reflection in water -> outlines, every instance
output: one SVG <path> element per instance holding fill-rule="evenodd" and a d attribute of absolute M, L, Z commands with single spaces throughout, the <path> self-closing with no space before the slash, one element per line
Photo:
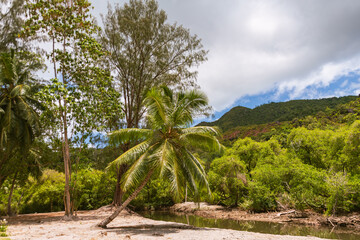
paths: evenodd
<path fill-rule="evenodd" d="M 148 218 L 156 220 L 169 221 L 183 223 L 199 227 L 221 228 L 263 233 L 284 235 L 305 236 L 314 236 L 322 238 L 334 239 L 349 240 L 360 240 L 360 235 L 349 233 L 337 232 L 335 229 L 332 233 L 330 228 L 318 228 L 293 224 L 285 224 L 265 222 L 253 221 L 227 220 L 229 219 L 213 219 L 205 218 L 193 215 L 180 215 L 169 212 L 164 211 L 160 212 L 153 211 L 151 212 L 141 212 L 140 214 Z"/>

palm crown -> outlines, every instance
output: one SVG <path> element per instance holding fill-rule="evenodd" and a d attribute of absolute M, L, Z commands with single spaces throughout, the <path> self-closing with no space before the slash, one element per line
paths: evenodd
<path fill-rule="evenodd" d="M 197 182 L 208 188 L 204 169 L 197 158 L 195 157 L 189 149 L 198 148 L 205 150 L 216 151 L 220 150 L 221 146 L 215 136 L 219 134 L 217 129 L 210 127 L 191 127 L 185 128 L 193 122 L 193 115 L 203 107 L 207 105 L 207 97 L 202 93 L 195 90 L 187 92 L 183 92 L 175 93 L 167 87 L 163 87 L 160 89 L 153 89 L 148 92 L 145 102 L 148 111 L 147 120 L 152 129 L 124 129 L 113 132 L 110 136 L 111 141 L 115 143 L 134 142 L 139 143 L 112 162 L 111 165 L 129 164 L 131 166 L 125 176 L 124 186 L 125 190 L 137 185 L 142 181 L 150 170 L 157 172 L 161 177 L 170 179 L 172 188 L 175 193 L 181 194 L 186 181 L 189 187 L 197 193 Z"/>
<path fill-rule="evenodd" d="M 0 56 L 0 145 L 4 144 L 9 138 L 11 138 L 24 146 L 30 144 L 33 139 L 35 133 L 39 128 L 38 115 L 34 109 L 33 104 L 39 106 L 40 104 L 30 96 L 30 92 L 31 88 L 25 83 L 30 79 L 30 70 L 28 66 L 25 66 L 18 61 L 15 55 L 14 50 L 10 53 L 1 53 Z"/>

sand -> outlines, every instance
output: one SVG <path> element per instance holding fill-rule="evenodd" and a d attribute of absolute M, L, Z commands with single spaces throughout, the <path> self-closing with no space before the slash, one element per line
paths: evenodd
<path fill-rule="evenodd" d="M 100 220 L 109 215 L 112 210 L 108 207 L 92 211 L 79 211 L 76 220 L 68 221 L 63 220 L 63 212 L 34 214 L 25 214 L 7 218 L 9 223 L 8 232 L 11 239 L 22 240 L 30 240 L 34 239 L 38 240 L 49 239 L 69 240 L 72 239 L 86 240 L 109 239 L 132 239 L 136 240 L 165 239 L 183 240 L 190 239 L 204 239 L 209 240 L 222 239 L 261 240 L 320 240 L 320 238 L 310 237 L 275 235 L 248 232 L 223 229 L 207 228 L 198 228 L 183 224 L 158 221 L 147 219 L 135 213 L 129 213 L 125 211 L 109 224 L 107 229 L 102 229 L 95 226 Z"/>

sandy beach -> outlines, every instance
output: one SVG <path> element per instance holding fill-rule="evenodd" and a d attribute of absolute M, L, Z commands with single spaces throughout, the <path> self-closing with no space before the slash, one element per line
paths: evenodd
<path fill-rule="evenodd" d="M 116 218 L 113 222 L 109 224 L 107 229 L 102 229 L 95 226 L 100 220 L 107 216 L 112 210 L 108 208 L 102 208 L 94 211 L 81 211 L 77 213 L 77 219 L 73 221 L 67 221 L 63 220 L 63 212 L 32 214 L 25 214 L 7 218 L 9 223 L 8 232 L 10 238 L 16 240 L 31 240 L 56 239 L 63 240 L 76 239 L 80 240 L 115 239 L 128 239 L 141 240 L 164 239 L 182 240 L 189 239 L 204 239 L 208 240 L 223 239 L 260 240 L 320 240 L 320 238 L 312 237 L 289 236 L 264 234 L 240 231 L 210 228 L 198 228 L 183 224 L 151 220 L 143 217 L 135 213 L 124 212 Z"/>

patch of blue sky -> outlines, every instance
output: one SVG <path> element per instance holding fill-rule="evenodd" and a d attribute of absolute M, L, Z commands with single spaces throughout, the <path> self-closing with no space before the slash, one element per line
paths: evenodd
<path fill-rule="evenodd" d="M 220 111 L 215 112 L 213 116 L 209 118 L 198 119 L 195 121 L 195 125 L 203 121 L 214 121 L 218 119 L 232 108 L 236 106 L 241 106 L 253 109 L 258 106 L 272 102 L 283 102 L 292 100 L 305 99 L 317 99 L 335 97 L 339 97 L 351 95 L 360 95 L 360 74 L 357 72 L 352 72 L 350 73 L 333 80 L 330 84 L 326 85 L 319 84 L 313 85 L 308 86 L 304 89 L 295 98 L 293 91 L 287 91 L 280 93 L 276 87 L 271 90 L 263 93 L 252 95 L 247 95 L 240 98 L 236 100 L 234 104 L 230 107 Z"/>

